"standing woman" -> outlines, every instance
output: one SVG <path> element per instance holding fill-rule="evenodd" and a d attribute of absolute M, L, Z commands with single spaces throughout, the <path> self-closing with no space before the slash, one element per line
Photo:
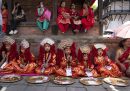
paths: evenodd
<path fill-rule="evenodd" d="M 61 1 L 61 3 L 58 9 L 58 13 L 57 22 L 59 28 L 62 33 L 64 33 L 68 30 L 69 26 L 70 23 L 71 25 L 70 18 L 69 9 L 66 8 L 66 2 L 65 1 Z"/>
<path fill-rule="evenodd" d="M 45 40 L 44 38 L 40 44 L 39 57 L 37 62 L 38 66 L 35 71 L 36 71 L 37 74 L 41 74 L 48 75 L 54 74 L 55 70 L 56 60 L 55 45 L 53 44 L 55 44 L 54 40 L 53 40 L 49 38 L 45 38 Z"/>
<path fill-rule="evenodd" d="M 19 22 L 24 22 L 25 20 L 25 13 L 21 6 L 19 2 L 16 2 L 14 5 L 14 7 L 12 11 L 12 15 L 11 26 L 11 32 L 10 30 L 9 34 L 17 34 L 18 30 L 17 32 L 17 26 L 21 23 Z"/>
<path fill-rule="evenodd" d="M 121 47 L 117 50 L 115 59 L 116 61 L 116 62 L 121 70 L 124 74 L 130 77 L 130 38 L 126 39 L 121 40 L 120 44 L 119 42 L 119 47 Z"/>
<path fill-rule="evenodd" d="M 3 18 L 2 31 L 5 33 L 7 33 L 7 29 L 8 19 L 8 8 L 6 3 L 2 5 L 2 18 Z"/>
<path fill-rule="evenodd" d="M 81 19 L 82 17 L 81 21 L 83 30 L 86 32 L 92 27 L 93 27 L 95 21 L 94 18 L 94 13 L 92 9 L 90 8 L 86 2 L 84 2 L 83 7 L 80 13 Z"/>
<path fill-rule="evenodd" d="M 51 12 L 46 8 L 44 6 L 43 2 L 40 2 L 40 4 L 36 11 L 37 21 L 36 22 L 38 27 L 41 31 L 45 31 L 48 30 L 49 24 L 50 24 Z"/>

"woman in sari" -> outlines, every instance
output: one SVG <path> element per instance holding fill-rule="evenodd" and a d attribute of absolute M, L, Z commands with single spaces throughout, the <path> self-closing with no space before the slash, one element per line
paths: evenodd
<path fill-rule="evenodd" d="M 77 66 L 77 60 L 75 52 L 75 42 L 74 44 L 73 40 L 69 39 L 64 39 L 63 41 L 62 39 L 58 46 L 57 57 L 57 64 L 56 71 L 56 75 L 61 76 L 69 76 L 76 77 L 77 75 L 74 70 L 73 68 Z"/>
<path fill-rule="evenodd" d="M 78 64 L 78 68 L 82 71 L 84 72 L 84 76 L 92 77 L 90 76 L 95 77 L 101 76 L 97 73 L 97 72 L 91 60 L 93 60 L 89 57 L 92 57 L 91 52 L 91 50 L 89 46 L 87 45 L 83 45 L 85 46 L 81 46 L 79 49 L 78 54 L 78 60 L 79 60 Z"/>
<path fill-rule="evenodd" d="M 75 4 L 72 4 L 71 7 L 70 11 L 71 21 L 72 28 L 73 30 L 72 31 L 75 35 L 78 31 L 79 32 L 81 25 L 81 21 L 79 17 L 79 13 L 77 12 L 75 8 L 76 8 Z"/>
<path fill-rule="evenodd" d="M 94 18 L 94 13 L 92 9 L 88 6 L 86 2 L 84 2 L 83 7 L 83 8 L 80 13 L 81 19 L 82 17 L 81 21 L 83 30 L 86 32 L 92 27 L 93 27 L 95 21 Z"/>
<path fill-rule="evenodd" d="M 8 15 L 7 4 L 3 4 L 2 7 L 2 17 L 3 19 L 2 24 L 3 22 L 2 26 L 2 30 L 5 34 L 7 32 L 7 28 L 8 20 Z"/>
<path fill-rule="evenodd" d="M 38 66 L 35 71 L 36 71 L 37 74 L 51 75 L 51 74 L 55 73 L 56 58 L 55 50 L 55 46 L 54 43 L 55 43 L 52 39 L 48 38 L 45 38 L 45 40 L 44 38 L 40 44 L 39 57 L 37 62 Z"/>
<path fill-rule="evenodd" d="M 70 23 L 71 25 L 70 18 L 69 9 L 66 8 L 66 2 L 64 1 L 62 1 L 59 8 L 58 9 L 58 13 L 57 22 L 58 26 L 62 33 L 64 33 L 68 30 L 69 26 Z"/>
<path fill-rule="evenodd" d="M 51 17 L 51 13 L 48 9 L 44 7 L 43 2 L 40 2 L 40 7 L 38 7 L 36 11 L 37 21 L 36 21 L 38 28 L 42 31 L 48 30 L 50 19 Z"/>
<path fill-rule="evenodd" d="M 115 64 L 111 59 L 110 60 L 106 54 L 106 45 L 102 44 L 95 44 L 94 46 L 94 50 L 93 50 L 95 53 L 96 54 L 94 58 L 94 62 L 96 66 L 97 70 L 101 75 L 103 77 L 109 77 L 107 76 L 114 77 L 118 77 L 122 76 L 122 74 L 119 69 L 117 65 L 116 66 L 116 62 Z"/>
<path fill-rule="evenodd" d="M 18 59 L 18 55 L 17 48 L 15 40 L 10 37 L 6 36 L 5 36 L 3 40 L 2 46 L 0 51 L 1 53 L 0 54 L 2 55 L 2 59 L 0 65 L 1 63 L 1 65 L 0 69 L 1 67 L 0 72 L 2 74 L 7 74 L 14 73 L 13 66 L 12 67 L 12 62 L 17 60 Z"/>
<path fill-rule="evenodd" d="M 124 75 L 127 74 L 125 75 L 130 76 L 130 38 L 126 39 L 121 40 L 120 44 L 118 45 L 121 47 L 117 50 L 116 57 L 115 58 L 116 62 L 121 70 L 124 74 Z"/>

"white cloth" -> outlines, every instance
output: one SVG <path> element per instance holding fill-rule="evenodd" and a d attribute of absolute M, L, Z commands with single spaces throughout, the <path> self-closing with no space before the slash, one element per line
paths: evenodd
<path fill-rule="evenodd" d="M 0 25 L 2 25 L 2 14 L 1 10 L 2 6 L 2 0 L 0 0 Z"/>

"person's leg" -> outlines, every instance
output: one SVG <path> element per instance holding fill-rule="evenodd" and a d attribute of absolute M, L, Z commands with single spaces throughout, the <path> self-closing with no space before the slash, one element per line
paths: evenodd
<path fill-rule="evenodd" d="M 14 20 L 14 34 L 17 34 L 18 30 L 17 31 L 17 26 L 20 24 L 21 20 Z"/>
<path fill-rule="evenodd" d="M 69 27 L 69 24 L 64 24 L 65 29 L 65 33 L 68 29 Z"/>
<path fill-rule="evenodd" d="M 50 23 L 46 20 L 44 20 L 43 23 L 43 30 L 48 30 L 49 24 Z"/>
<path fill-rule="evenodd" d="M 2 30 L 5 34 L 7 31 L 7 25 L 5 24 L 3 24 L 2 29 Z"/>
<path fill-rule="evenodd" d="M 38 21 L 36 23 L 37 25 L 41 32 L 43 30 L 42 26 L 42 22 Z"/>
<path fill-rule="evenodd" d="M 73 34 L 76 34 L 75 30 L 76 28 L 75 24 L 72 23 L 71 25 Z"/>
<path fill-rule="evenodd" d="M 58 26 L 62 33 L 66 32 L 65 31 L 64 25 L 61 23 L 59 23 Z"/>

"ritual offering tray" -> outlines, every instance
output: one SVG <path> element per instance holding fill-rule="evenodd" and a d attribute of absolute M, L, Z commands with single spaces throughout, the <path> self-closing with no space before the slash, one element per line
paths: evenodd
<path fill-rule="evenodd" d="M 28 83 L 37 84 L 48 82 L 50 79 L 48 76 L 30 76 L 32 77 L 27 77 L 26 80 Z"/>
<path fill-rule="evenodd" d="M 55 77 L 53 81 L 54 81 L 55 84 L 65 85 L 69 85 L 75 83 L 75 80 L 73 78 L 69 77 Z"/>
<path fill-rule="evenodd" d="M 93 86 L 101 85 L 102 84 L 102 80 L 97 78 L 89 78 L 85 77 L 87 78 L 82 78 L 80 79 L 80 83 L 84 84 L 82 85 L 87 85 L 91 86 L 95 85 Z"/>
<path fill-rule="evenodd" d="M 119 86 L 128 86 L 129 84 L 129 83 L 128 79 L 118 78 L 109 77 L 107 78 L 102 79 L 105 81 L 103 82 L 105 82 L 112 85 Z"/>
<path fill-rule="evenodd" d="M 11 83 L 16 82 L 21 80 L 22 78 L 20 75 L 12 74 L 8 75 L 5 75 L 0 78 L 0 82 L 9 83 Z"/>

